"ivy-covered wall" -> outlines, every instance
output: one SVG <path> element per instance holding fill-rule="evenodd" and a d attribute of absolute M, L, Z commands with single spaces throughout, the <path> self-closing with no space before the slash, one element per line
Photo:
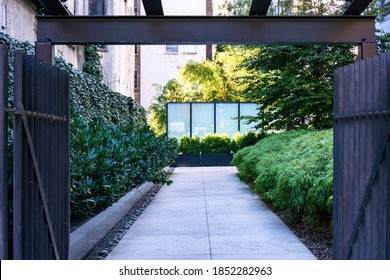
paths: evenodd
<path fill-rule="evenodd" d="M 168 183 L 168 177 L 162 169 L 172 163 L 177 155 L 178 145 L 177 141 L 156 136 L 146 123 L 146 111 L 131 98 L 110 90 L 102 81 L 100 57 L 96 47 L 92 46 L 86 46 L 86 62 L 82 71 L 75 69 L 62 58 L 56 58 L 55 62 L 57 66 L 70 73 L 71 120 L 70 118 L 71 136 L 71 217 L 77 217 L 90 216 L 104 209 L 128 191 L 146 181 L 151 181 L 157 183 Z M 0 32 L 0 43 L 9 46 L 10 50 L 9 75 L 9 107 L 12 107 L 13 89 L 13 54 L 15 50 L 21 50 L 31 55 L 35 53 L 34 47 L 30 43 L 17 41 Z M 10 162 L 12 149 L 12 128 L 10 124 L 9 138 Z"/>

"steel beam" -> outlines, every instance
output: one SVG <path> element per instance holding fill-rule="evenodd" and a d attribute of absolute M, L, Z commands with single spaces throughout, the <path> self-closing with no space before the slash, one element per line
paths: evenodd
<path fill-rule="evenodd" d="M 151 15 L 160 16 L 164 15 L 162 4 L 161 0 L 142 0 L 146 15 Z"/>
<path fill-rule="evenodd" d="M 342 16 L 312 17 L 308 16 L 284 17 L 259 16 L 255 17 L 227 17 L 189 16 L 141 17 L 137 16 L 95 17 L 70 16 L 66 17 L 37 17 L 37 43 L 64 44 L 179 44 L 310 44 L 324 43 L 328 44 L 349 43 L 354 44 L 375 42 L 375 17 L 346 17 Z"/>
<path fill-rule="evenodd" d="M 344 15 L 360 15 L 369 5 L 373 0 L 351 0 L 351 2 L 344 13 Z"/>
<path fill-rule="evenodd" d="M 249 15 L 266 15 L 271 4 L 272 0 L 252 0 L 252 2 L 250 10 Z"/>

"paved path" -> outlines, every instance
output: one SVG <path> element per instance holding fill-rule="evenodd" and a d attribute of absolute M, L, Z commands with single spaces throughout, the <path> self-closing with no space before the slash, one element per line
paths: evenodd
<path fill-rule="evenodd" d="M 109 260 L 204 260 L 215 259 L 223 260 L 294 259 L 316 259 L 311 253 L 276 215 L 256 196 L 252 194 L 250 188 L 238 179 L 235 167 L 196 167 L 194 168 L 176 168 L 171 178 L 174 183 L 169 186 L 164 186 L 115 248 L 108 256 Z"/>

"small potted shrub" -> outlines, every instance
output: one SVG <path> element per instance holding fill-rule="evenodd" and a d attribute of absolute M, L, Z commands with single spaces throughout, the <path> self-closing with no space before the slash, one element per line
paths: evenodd
<path fill-rule="evenodd" d="M 180 139 L 179 155 L 177 157 L 175 162 L 175 166 L 181 167 L 198 166 L 200 165 L 200 140 L 198 136 L 193 136 L 191 139 L 188 135 L 183 135 Z"/>
<path fill-rule="evenodd" d="M 227 135 L 213 134 L 214 135 L 208 134 L 202 139 L 201 144 L 201 166 L 226 166 L 230 165 L 230 161 L 232 160 L 231 143 L 230 139 Z"/>

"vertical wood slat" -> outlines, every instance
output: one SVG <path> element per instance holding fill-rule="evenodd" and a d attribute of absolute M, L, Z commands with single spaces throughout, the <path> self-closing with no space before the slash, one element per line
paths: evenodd
<path fill-rule="evenodd" d="M 32 57 L 17 52 L 15 62 L 15 105 L 16 109 L 15 120 L 15 128 L 14 175 L 15 179 L 14 198 L 14 255 L 14 259 L 68 259 L 69 255 L 69 127 L 69 74 L 53 66 L 40 63 Z M 42 117 L 25 113 L 25 111 L 37 112 L 62 118 L 62 120 Z"/>
<path fill-rule="evenodd" d="M 8 48 L 4 45 L 0 45 L 0 212 L 0 259 L 4 260 L 8 259 L 8 175 L 8 127 L 7 114 L 6 110 L 8 106 Z"/>
<path fill-rule="evenodd" d="M 22 212 L 21 214 L 22 206 L 22 142 L 23 135 L 22 128 L 22 121 L 20 115 L 14 115 L 14 135 L 13 150 L 14 150 L 13 167 L 13 231 L 12 235 L 13 239 L 13 259 L 18 260 L 22 260 Z M 22 102 L 23 82 L 23 56 L 21 52 L 15 52 L 14 65 L 15 63 L 14 82 L 14 106 L 16 107 L 21 106 Z"/>
<path fill-rule="evenodd" d="M 390 95 L 388 80 L 390 76 L 390 54 L 383 55 L 360 61 L 335 71 L 335 91 L 334 104 L 335 108 L 334 147 L 334 199 L 333 258 L 338 259 L 390 259 L 390 207 L 389 203 L 390 185 L 390 163 L 389 139 L 390 127 L 389 123 Z M 384 114 L 379 114 L 380 111 L 388 111 Z"/>
<path fill-rule="evenodd" d="M 386 233 L 390 233 L 390 201 L 390 172 L 388 169 L 387 172 L 387 190 L 386 192 L 387 210 Z M 390 234 L 387 234 L 386 247 L 386 255 L 385 259 L 390 259 Z M 390 166 L 390 141 L 387 142 L 386 153 L 386 167 Z M 387 103 L 387 108 L 390 108 L 390 85 L 388 81 L 387 80 L 386 96 L 387 100 L 386 105 Z M 386 54 L 387 67 L 386 70 L 386 77 L 390 77 L 390 52 Z M 390 116 L 388 116 L 389 120 Z"/>

